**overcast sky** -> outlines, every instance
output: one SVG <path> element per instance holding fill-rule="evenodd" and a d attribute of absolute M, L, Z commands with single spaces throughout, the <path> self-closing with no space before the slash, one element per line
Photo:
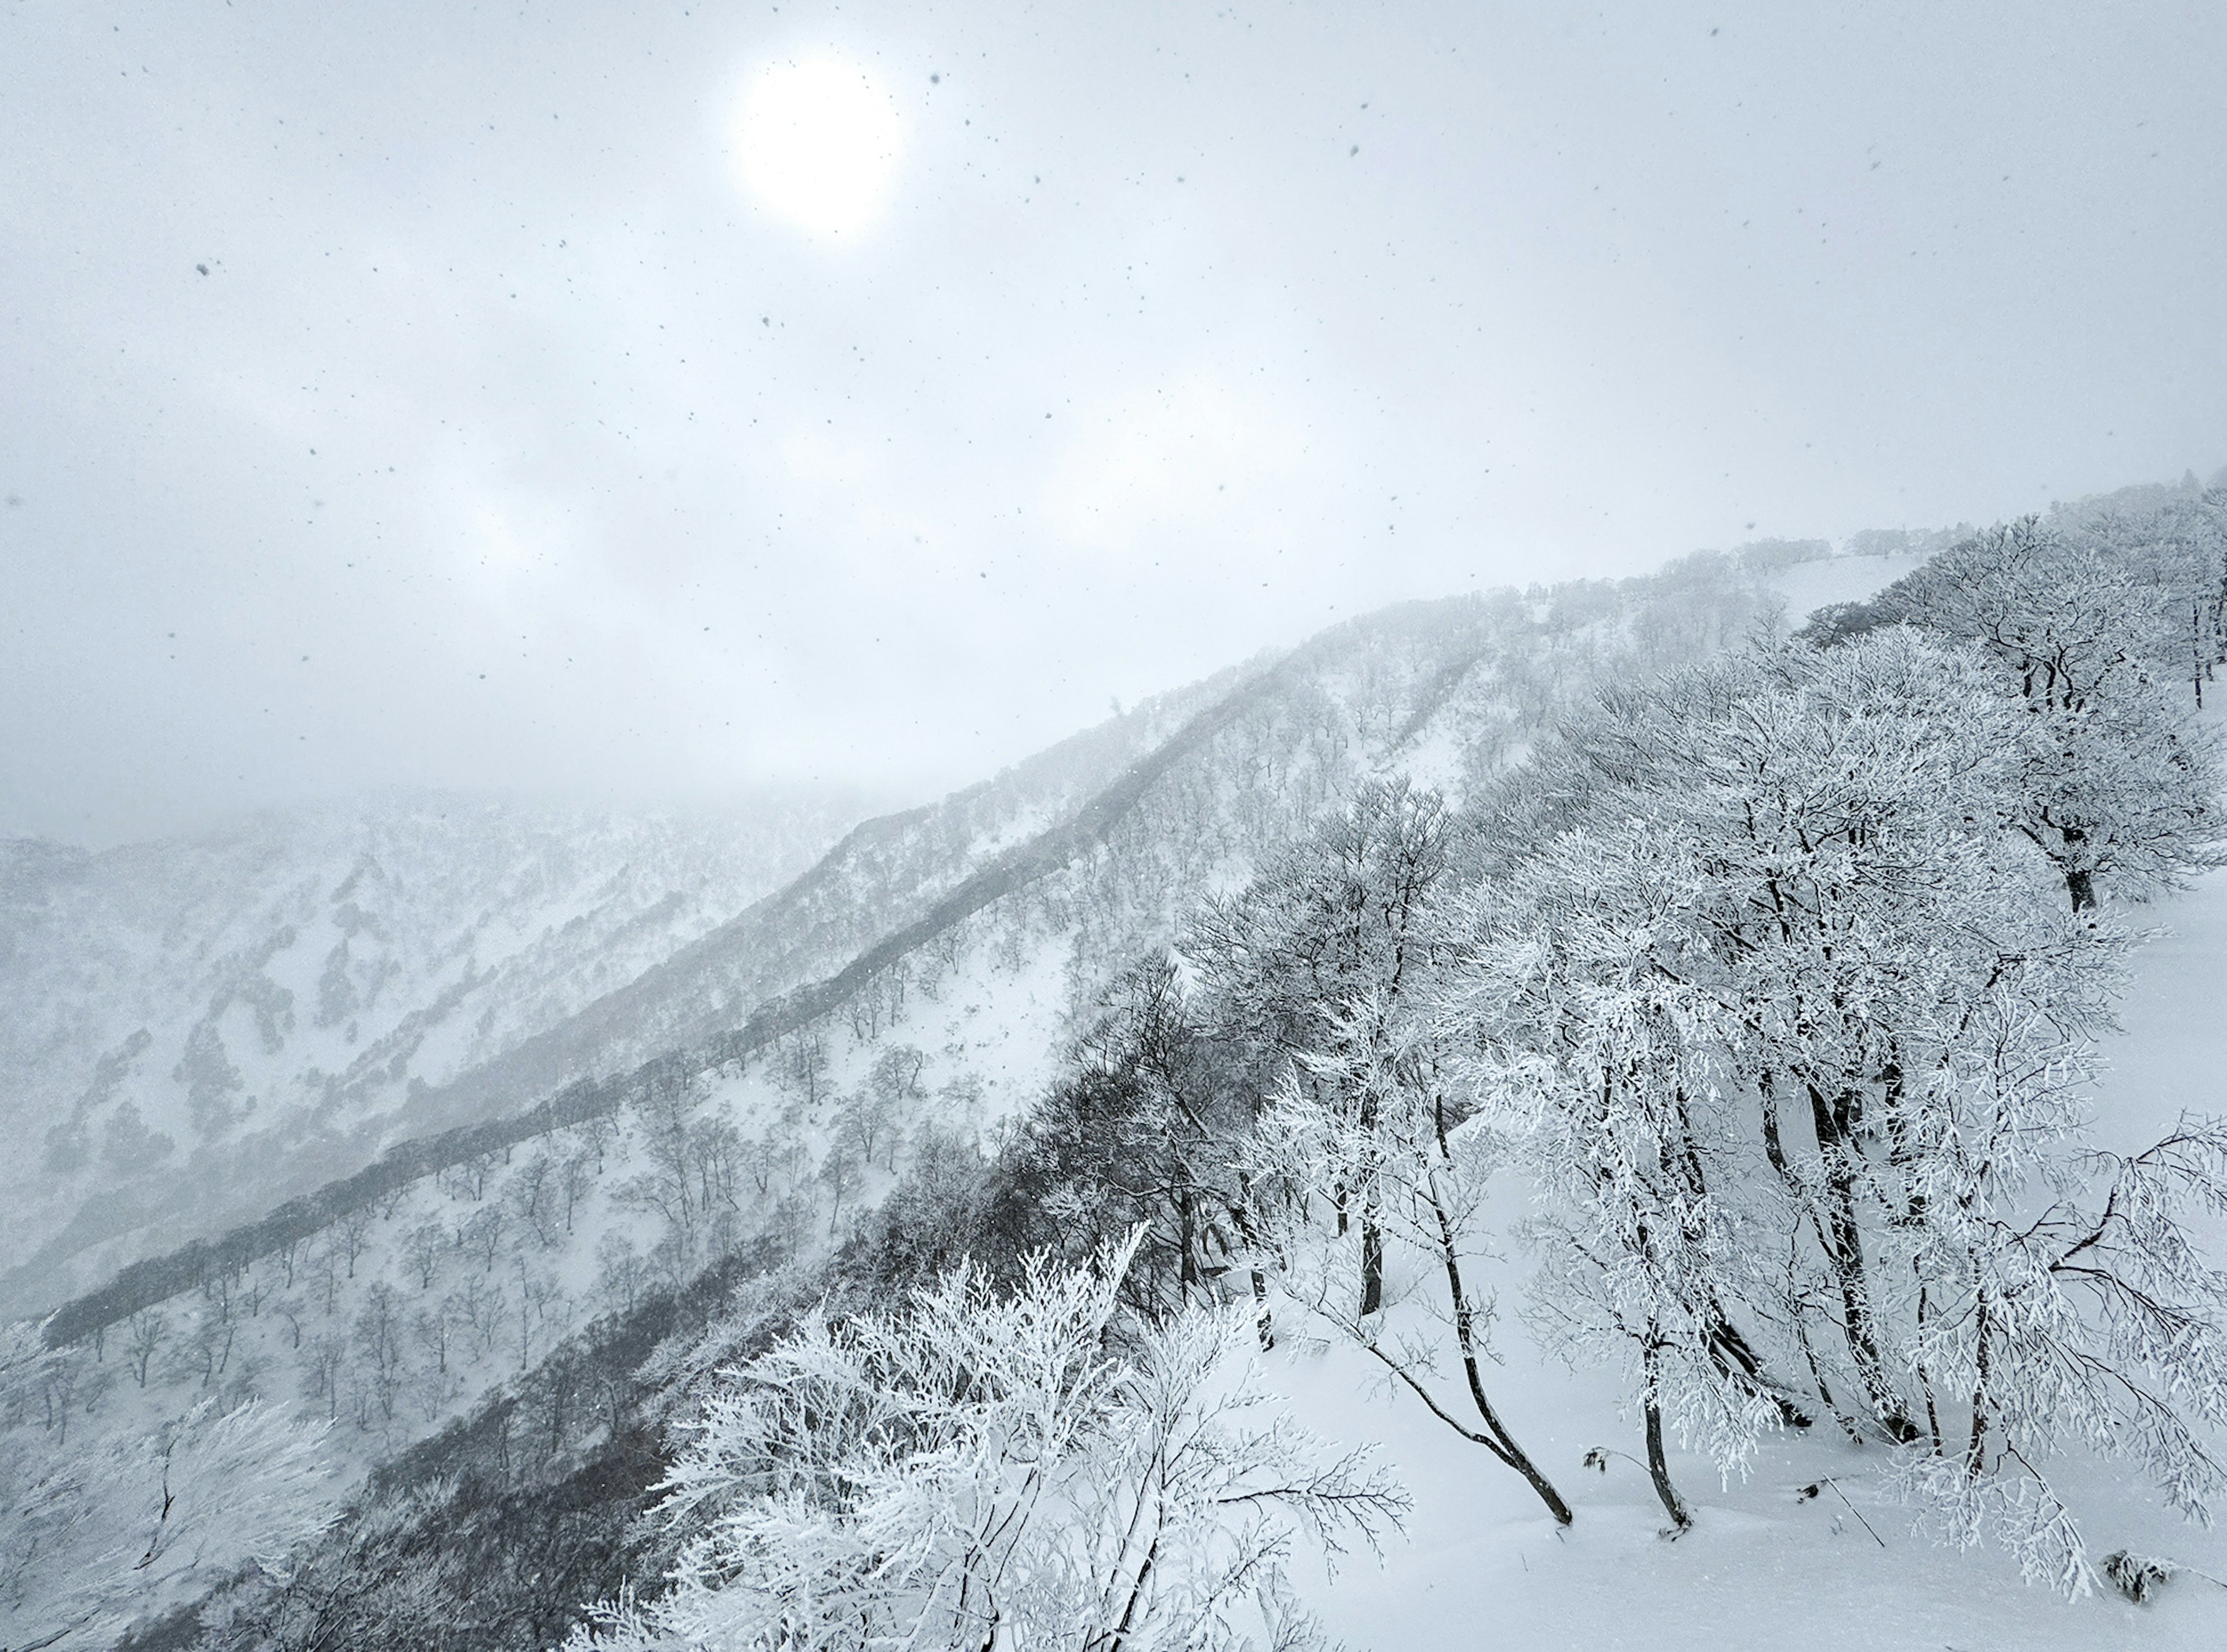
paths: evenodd
<path fill-rule="evenodd" d="M 218 811 L 396 782 L 555 791 L 632 806 L 794 781 L 862 782 L 904 800 L 978 777 L 1126 704 L 1388 601 L 1512 582 L 1638 571 L 1692 547 L 1983 519 L 2227 462 L 2227 9 L 2215 4 L 1737 6 L 796 3 L 4 3 L 0 62 L 0 829 L 97 844 L 193 824 Z"/>

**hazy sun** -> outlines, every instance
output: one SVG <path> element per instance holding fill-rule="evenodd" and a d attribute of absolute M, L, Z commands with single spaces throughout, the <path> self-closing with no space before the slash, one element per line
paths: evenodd
<path fill-rule="evenodd" d="M 732 131 L 737 175 L 746 189 L 765 208 L 810 233 L 829 235 L 855 234 L 879 214 L 892 182 L 903 138 L 903 124 L 890 96 L 858 67 L 829 56 L 777 63 L 754 76 L 743 92 Z"/>

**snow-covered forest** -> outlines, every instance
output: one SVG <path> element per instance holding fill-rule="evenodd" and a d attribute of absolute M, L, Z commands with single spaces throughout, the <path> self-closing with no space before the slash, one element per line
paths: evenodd
<path fill-rule="evenodd" d="M 395 877 L 396 852 L 332 872 L 331 822 L 233 868 L 198 844 L 131 851 L 137 887 L 30 845 L 10 850 L 11 1004 L 81 1007 L 16 1040 L 43 1105 L 49 1183 L 116 1156 L 120 1119 L 258 1164 L 249 1099 L 316 1131 L 322 1187 L 222 1182 L 80 1242 L 0 1348 L 0 1639 L 6 1647 L 1144 1648 L 1455 1644 L 1487 1612 L 1520 1644 L 1720 1644 L 1758 1616 L 1817 1646 L 2211 1645 L 2227 1627 L 2227 1552 L 2209 1531 L 2227 1476 L 2227 1123 L 2215 1114 L 2223 844 L 2217 666 L 2227 658 L 2227 490 L 2141 488 L 1985 530 L 1694 556 L 1655 574 L 1388 609 L 1146 705 L 934 808 L 865 823 L 775 890 L 697 844 L 665 875 L 692 906 L 636 868 L 587 902 L 608 831 L 514 894 L 586 918 L 491 917 L 477 875 Z M 338 979 L 424 1041 L 476 992 L 479 1035 L 390 1107 L 365 1107 L 277 1041 L 216 1097 L 192 1058 L 259 1005 L 291 1036 L 296 934 L 346 906 Z M 132 1000 L 78 985 L 177 900 L 188 866 L 205 907 L 287 918 L 286 941 L 247 960 L 146 941 Z M 833 826 L 802 815 L 758 844 L 756 867 Z M 112 1036 L 140 1002 L 176 1030 Z M 354 979 L 357 935 L 384 947 L 369 987 Z"/>

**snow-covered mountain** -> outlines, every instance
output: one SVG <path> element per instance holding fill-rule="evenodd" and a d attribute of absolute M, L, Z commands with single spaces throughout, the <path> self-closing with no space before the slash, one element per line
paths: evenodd
<path fill-rule="evenodd" d="M 0 1311 L 25 1311 L 67 1295 L 93 1272 L 261 1210 L 361 1161 L 412 1094 L 486 1063 L 683 947 L 808 864 L 846 823 L 836 802 L 808 799 L 715 813 L 634 818 L 429 794 L 260 816 L 192 837 L 92 852 L 31 839 L 0 846 L 0 1129 L 18 1149 L 0 1169 Z"/>
<path fill-rule="evenodd" d="M 1339 625 L 1282 656 L 1263 659 L 1155 699 L 933 807 L 865 823 L 802 877 L 558 1026 L 422 1098 L 410 1116 L 429 1128 L 475 1119 L 584 1076 L 610 1075 L 664 1051 L 708 1049 L 802 985 L 832 981 L 824 1011 L 866 992 L 885 993 L 924 947 L 950 953 L 961 928 L 1031 923 L 1062 957 L 1068 1004 L 1077 1005 L 1200 894 L 1235 883 L 1368 776 L 1398 770 L 1457 796 L 1519 758 L 1555 716 L 1619 676 L 1662 669 L 1735 644 L 1767 616 L 1790 616 L 1878 590 L 1914 564 L 1912 552 L 1834 558 L 1823 545 L 1773 545 L 1741 557 L 1697 555 L 1652 577 L 1413 603 Z"/>
<path fill-rule="evenodd" d="M 1771 543 L 1735 556 L 1693 556 L 1652 577 L 1413 603 L 1338 626 L 1299 647 L 1158 698 L 934 806 L 865 822 L 787 882 L 836 824 L 826 810 L 735 822 L 618 822 L 438 798 L 393 803 L 361 817 L 336 812 L 267 818 L 228 834 L 89 855 L 41 843 L 5 852 L 10 918 L 0 984 L 16 1010 L 0 1054 L 12 1129 L 41 1151 L 21 1161 L 4 1241 L 0 1304 L 19 1313 L 51 1304 L 126 1263 L 252 1217 L 412 1137 L 520 1113 L 579 1079 L 607 1079 L 670 1051 L 715 1059 L 754 1026 L 767 1036 L 844 1018 L 879 1030 L 916 975 L 978 969 L 1039 982 L 1041 1030 L 1005 1062 L 1018 1097 L 1049 1068 L 1078 1009 L 1203 893 L 1234 886 L 1369 776 L 1397 770 L 1458 796 L 1520 757 L 1554 718 L 1611 681 L 1702 657 L 1818 604 L 1875 590 L 1912 564 L 1911 552 L 1834 558 L 1823 545 Z"/>

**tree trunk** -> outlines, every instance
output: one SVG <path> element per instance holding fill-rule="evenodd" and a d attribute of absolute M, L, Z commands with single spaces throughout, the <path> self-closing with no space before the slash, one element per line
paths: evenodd
<path fill-rule="evenodd" d="M 1249 1217 L 1250 1177 L 1241 1171 L 1238 1177 L 1240 1198 L 1229 1206 L 1233 1223 L 1251 1261 L 1250 1283 L 1255 1306 L 1255 1325 L 1258 1342 L 1264 1351 L 1273 1350 L 1275 1343 L 1271 1308 L 1268 1302 L 1267 1277 L 1260 1260 L 1260 1249 Z"/>
<path fill-rule="evenodd" d="M 1179 1234 L 1179 1287 L 1183 1301 L 1188 1304 L 1199 1281 L 1196 1254 L 1194 1202 L 1189 1185 L 1179 1185 L 1176 1193 Z"/>
<path fill-rule="evenodd" d="M 2080 863 L 2080 851 L 2087 840 L 2087 832 L 2082 829 L 2068 826 L 2059 829 L 2066 856 L 2065 879 L 2073 910 L 2077 913 L 2092 909 L 2096 905 L 2091 870 Z"/>
<path fill-rule="evenodd" d="M 1498 1417 L 1484 1390 L 1475 1343 L 1474 1315 L 1466 1298 L 1452 1223 L 1433 1185 L 1426 1193 L 1438 1221 L 1441 1252 L 1454 1311 L 1456 1335 L 1472 1401 L 1504 1460 L 1523 1477 L 1560 1525 L 1570 1525 L 1574 1518 L 1567 1504 L 1516 1442 Z"/>
<path fill-rule="evenodd" d="M 1365 1317 L 1380 1311 L 1382 1304 L 1382 1234 L 1375 1219 L 1377 1208 L 1377 1179 L 1374 1155 L 1362 1191 L 1361 1266 L 1362 1269 L 1361 1316 Z M 1360 1121 L 1365 1136 L 1376 1128 L 1379 1109 L 1373 1093 L 1363 1097 Z"/>
<path fill-rule="evenodd" d="M 1648 1467 L 1655 1489 L 1676 1534 L 1691 1528 L 1693 1517 L 1669 1477 L 1664 1448 L 1661 1411 L 1655 1388 L 1656 1350 L 1650 1347 L 1644 1353 L 1646 1394 L 1643 1406 Z"/>
<path fill-rule="evenodd" d="M 1898 1444 L 1916 1438 L 1919 1432 L 1887 1378 L 1873 1325 L 1860 1224 L 1855 1211 L 1854 1155 L 1856 1151 L 1847 1100 L 1829 1103 L 1814 1083 L 1808 1088 L 1816 1134 L 1825 1159 L 1827 1206 L 1820 1237 L 1842 1304 L 1842 1328 L 1868 1398 L 1890 1438 Z"/>
<path fill-rule="evenodd" d="M 1723 1375 L 1745 1390 L 1767 1397 L 1777 1410 L 1782 1426 L 1804 1431 L 1812 1426 L 1812 1419 L 1782 1387 L 1765 1375 L 1758 1357 L 1719 1304 L 1714 1311 L 1714 1321 L 1707 1334 L 1707 1350 L 1713 1365 Z"/>

